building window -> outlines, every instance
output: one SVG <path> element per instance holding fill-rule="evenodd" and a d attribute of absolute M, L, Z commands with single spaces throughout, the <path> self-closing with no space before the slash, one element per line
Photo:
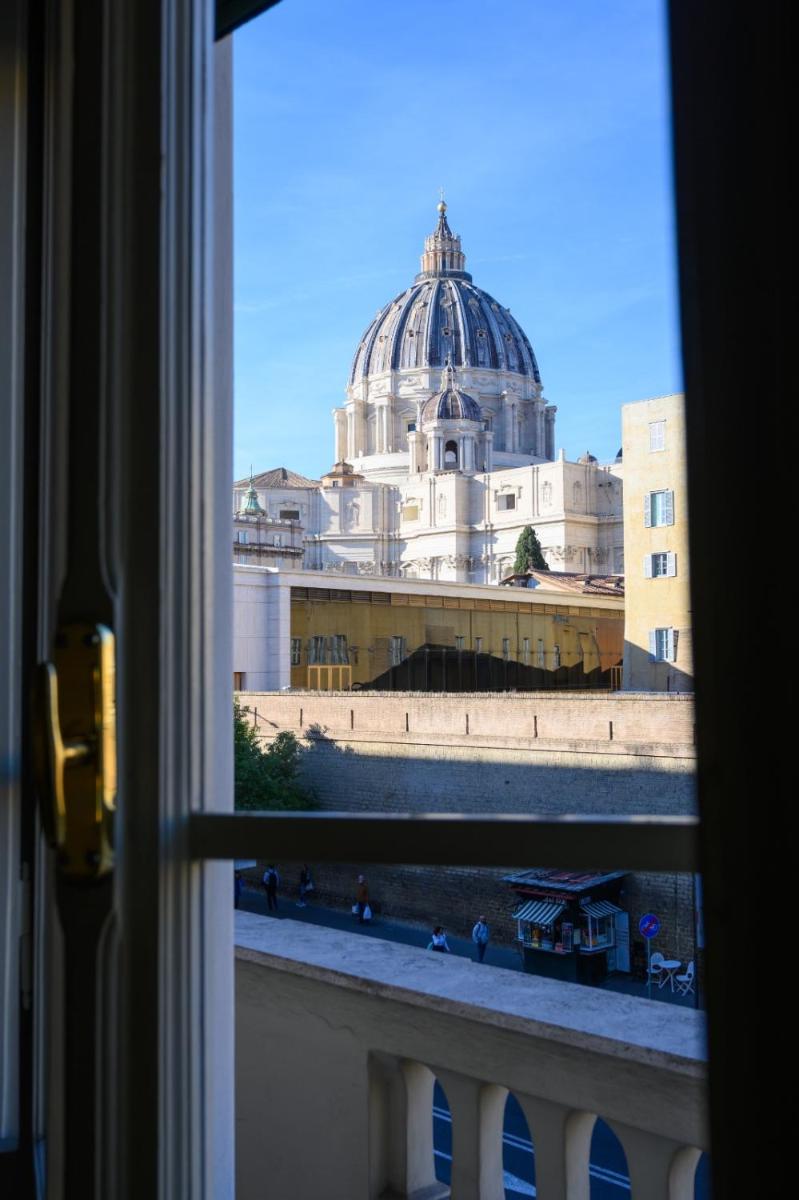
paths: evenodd
<path fill-rule="evenodd" d="M 541 638 L 537 638 L 537 666 L 543 670 L 545 667 L 545 657 L 544 640 Z"/>
<path fill-rule="evenodd" d="M 510 639 L 506 637 L 502 638 L 502 655 L 504 660 L 508 661 L 510 657 Z"/>
<path fill-rule="evenodd" d="M 561 654 L 559 645 L 555 644 L 553 648 L 553 669 L 559 669 L 561 665 Z"/>
<path fill-rule="evenodd" d="M 301 666 L 301 656 L 302 640 L 299 638 L 291 638 L 291 666 Z"/>
<path fill-rule="evenodd" d="M 396 635 L 390 638 L 390 662 L 392 666 L 397 666 L 404 660 L 407 654 L 407 649 L 406 638 L 402 636 Z"/>
<path fill-rule="evenodd" d="M 405 505 L 401 510 L 401 516 L 402 520 L 408 522 L 419 520 L 419 509 L 418 505 Z"/>
<path fill-rule="evenodd" d="M 649 423 L 649 446 L 650 452 L 665 450 L 665 430 L 666 424 L 665 420 L 661 420 Z"/>
<path fill-rule="evenodd" d="M 346 635 L 338 634 L 340 635 L 333 635 L 330 639 L 330 663 L 337 665 L 348 665 L 349 659 Z"/>
<path fill-rule="evenodd" d="M 248 544 L 248 535 L 247 531 L 237 531 L 237 542 L 240 544 Z"/>
<path fill-rule="evenodd" d="M 282 535 L 276 533 L 273 537 L 273 544 L 277 547 L 282 546 Z"/>
<path fill-rule="evenodd" d="M 464 649 L 465 643 L 465 637 L 462 635 L 455 635 L 455 645 L 456 649 L 460 651 Z"/>
<path fill-rule="evenodd" d="M 676 554 L 669 552 L 659 552 L 644 556 L 644 574 L 647 578 L 670 577 L 676 576 Z"/>
<path fill-rule="evenodd" d="M 406 427 L 406 431 L 408 434 L 416 431 L 416 422 L 413 421 L 408 423 Z"/>
<path fill-rule="evenodd" d="M 308 640 L 308 661 L 309 665 L 318 665 L 325 663 L 325 640 L 324 636 L 314 635 Z"/>
<path fill-rule="evenodd" d="M 649 635 L 650 647 L 650 655 L 654 661 L 675 661 L 676 655 L 676 633 L 674 629 L 670 628 L 658 628 L 650 631 Z"/>
<path fill-rule="evenodd" d="M 524 638 L 522 645 L 522 660 L 525 665 L 529 665 L 530 657 L 530 638 Z"/>
<path fill-rule="evenodd" d="M 246 690 L 245 686 L 246 682 L 246 676 L 244 672 L 234 672 L 234 691 L 238 692 Z"/>
<path fill-rule="evenodd" d="M 496 501 L 496 506 L 498 511 L 502 511 L 515 510 L 516 506 L 516 498 L 515 494 L 502 494 L 497 496 Z"/>
<path fill-rule="evenodd" d="M 654 527 L 665 526 L 674 524 L 674 505 L 673 501 L 674 493 L 670 490 L 662 490 L 648 493 L 644 497 L 644 521 L 645 527 Z"/>
<path fill-rule="evenodd" d="M 456 441 L 448 441 L 445 446 L 444 459 L 444 466 L 448 468 L 451 467 L 457 467 L 458 463 L 458 450 Z"/>
<path fill-rule="evenodd" d="M 280 510 L 279 515 L 281 519 L 288 520 L 300 520 L 300 514 L 299 510 L 293 509 L 286 509 L 284 510 Z"/>
<path fill-rule="evenodd" d="M 478 636 L 474 640 L 474 646 L 476 654 L 482 653 L 483 645 L 483 638 Z"/>

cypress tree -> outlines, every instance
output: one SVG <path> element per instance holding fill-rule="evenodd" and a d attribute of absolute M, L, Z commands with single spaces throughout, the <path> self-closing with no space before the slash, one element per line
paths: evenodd
<path fill-rule="evenodd" d="M 525 572 L 529 569 L 549 570 L 549 566 L 544 558 L 539 540 L 533 527 L 529 525 L 522 530 L 517 542 L 514 572 L 520 574 Z"/>

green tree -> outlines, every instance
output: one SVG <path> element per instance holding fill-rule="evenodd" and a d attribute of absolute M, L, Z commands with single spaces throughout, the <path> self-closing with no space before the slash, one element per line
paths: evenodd
<path fill-rule="evenodd" d="M 549 570 L 549 566 L 544 558 L 539 540 L 533 527 L 529 525 L 522 530 L 517 542 L 514 573 L 524 573 L 530 568 L 544 571 Z"/>
<path fill-rule="evenodd" d="M 234 760 L 235 810 L 306 810 L 314 807 L 313 795 L 297 781 L 299 762 L 302 750 L 296 737 L 289 731 L 280 731 L 266 750 L 262 749 L 255 730 L 238 704 L 234 702 Z"/>

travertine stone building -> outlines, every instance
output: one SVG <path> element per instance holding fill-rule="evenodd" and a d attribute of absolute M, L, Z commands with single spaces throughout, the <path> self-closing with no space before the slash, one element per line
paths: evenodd
<path fill-rule="evenodd" d="M 625 499 L 624 516 L 626 617 L 623 687 L 633 690 L 693 691 L 684 406 L 684 395 L 676 394 L 625 405 L 622 409 L 622 434 L 625 471 Z"/>
<path fill-rule="evenodd" d="M 508 309 L 475 285 L 466 268 L 460 237 L 451 232 L 442 200 L 436 229 L 425 241 L 420 270 L 413 283 L 378 312 L 355 350 L 344 406 L 333 411 L 336 467 L 319 483 L 304 481 L 290 484 L 304 527 L 305 567 L 315 570 L 478 583 L 496 582 L 512 569 L 518 535 L 527 523 L 536 528 L 546 559 L 555 570 L 603 573 L 623 572 L 621 462 L 601 466 L 589 452 L 574 463 L 555 453 L 555 407 L 547 403 L 536 358 L 528 338 Z M 294 473 L 279 469 L 254 478 L 260 504 L 271 514 L 283 505 L 285 486 Z M 245 506 L 248 481 L 236 483 L 234 512 Z"/>

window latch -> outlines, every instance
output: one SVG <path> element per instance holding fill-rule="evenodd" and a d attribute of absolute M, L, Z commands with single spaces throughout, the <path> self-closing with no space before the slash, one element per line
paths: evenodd
<path fill-rule="evenodd" d="M 113 827 L 117 784 L 115 685 L 115 637 L 106 626 L 77 623 L 58 628 L 52 662 L 39 663 L 34 694 L 34 763 L 42 823 L 49 843 L 56 848 L 58 868 L 64 877 L 74 882 L 88 882 L 106 875 L 114 868 Z"/>

